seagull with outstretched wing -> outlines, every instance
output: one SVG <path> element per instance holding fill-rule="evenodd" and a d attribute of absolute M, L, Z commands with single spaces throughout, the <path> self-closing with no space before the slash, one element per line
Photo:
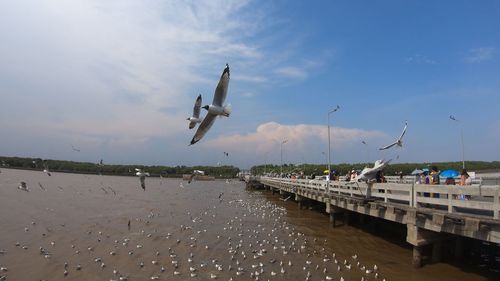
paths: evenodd
<path fill-rule="evenodd" d="M 139 176 L 140 181 L 142 189 L 145 191 L 146 188 L 145 183 L 145 177 L 151 175 L 147 172 L 145 172 L 141 169 L 135 168 L 136 172 L 136 176 Z"/>
<path fill-rule="evenodd" d="M 231 110 L 230 106 L 223 105 L 224 102 L 227 95 L 228 86 L 230 78 L 230 71 L 229 66 L 230 65 L 226 64 L 217 86 L 215 90 L 214 96 L 212 104 L 203 106 L 202 108 L 208 111 L 208 112 L 201 124 L 199 126 L 194 136 L 191 141 L 190 145 L 194 144 L 203 138 L 203 136 L 207 133 L 214 123 L 217 116 L 222 116 L 229 117 Z"/>
<path fill-rule="evenodd" d="M 200 170 L 194 170 L 192 174 L 190 176 L 188 180 L 188 183 L 192 183 L 190 182 L 198 176 L 201 175 L 205 175 L 205 172 Z"/>
<path fill-rule="evenodd" d="M 382 159 L 383 160 L 379 160 L 375 161 L 374 167 L 371 168 L 367 167 L 364 168 L 359 175 L 357 175 L 354 181 L 355 182 L 362 181 L 367 182 L 371 181 L 375 179 L 378 172 L 384 169 L 391 161 L 391 160 L 386 161 Z"/>
<path fill-rule="evenodd" d="M 43 173 L 48 174 L 46 175 L 51 176 L 51 174 L 48 167 L 48 163 L 44 161 L 43 164 L 44 168 Z"/>
<path fill-rule="evenodd" d="M 400 147 L 402 147 L 402 139 L 405 134 L 405 133 L 407 129 L 407 121 L 405 121 L 405 126 L 399 138 L 394 142 L 390 144 L 383 147 L 379 148 L 379 150 L 383 150 L 388 149 L 396 145 Z"/>
<path fill-rule="evenodd" d="M 193 109 L 193 113 L 191 117 L 187 118 L 188 121 L 190 121 L 189 125 L 189 129 L 193 129 L 196 125 L 197 124 L 202 122 L 202 121 L 199 116 L 200 116 L 200 111 L 202 100 L 202 98 L 201 93 L 197 98 Z"/>

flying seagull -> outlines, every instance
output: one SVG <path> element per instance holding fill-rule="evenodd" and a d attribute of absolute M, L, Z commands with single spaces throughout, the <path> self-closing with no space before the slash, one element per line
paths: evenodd
<path fill-rule="evenodd" d="M 398 139 L 394 142 L 386 146 L 379 148 L 379 150 L 384 150 L 392 147 L 396 145 L 400 147 L 402 147 L 402 139 L 407 129 L 407 121 L 405 121 L 405 126 L 403 130 L 403 131 Z"/>
<path fill-rule="evenodd" d="M 355 178 L 354 182 L 363 181 L 367 182 L 372 180 L 376 178 L 376 175 L 378 171 L 382 170 L 389 164 L 391 160 L 386 161 L 382 160 L 378 160 L 374 162 L 374 167 L 371 168 L 367 167 L 364 168 L 359 175 Z"/>
<path fill-rule="evenodd" d="M 204 171 L 198 170 L 194 170 L 192 174 L 190 176 L 188 180 L 188 183 L 191 183 L 192 180 L 199 175 L 203 175 L 205 174 Z"/>
<path fill-rule="evenodd" d="M 73 145 L 71 145 L 73 150 L 77 152 L 80 152 L 80 149 L 75 148 Z"/>
<path fill-rule="evenodd" d="M 51 174 L 48 167 L 48 163 L 44 161 L 43 163 L 44 167 L 44 168 L 43 172 L 47 174 L 49 176 L 51 176 Z"/>
<path fill-rule="evenodd" d="M 142 189 L 145 191 L 146 188 L 145 183 L 145 178 L 146 176 L 150 176 L 151 175 L 147 172 L 142 171 L 141 169 L 135 168 L 136 172 L 136 176 L 140 176 L 139 177 Z"/>
<path fill-rule="evenodd" d="M 200 111 L 202 100 L 201 93 L 197 98 L 195 102 L 193 110 L 193 115 L 190 117 L 186 119 L 191 122 L 189 124 L 189 129 L 193 129 L 196 125 L 197 123 L 201 123 L 202 121 L 199 116 L 200 116 Z"/>
<path fill-rule="evenodd" d="M 212 126 L 217 116 L 222 116 L 229 117 L 231 111 L 230 106 L 223 105 L 227 94 L 228 86 L 230 78 L 230 71 L 229 66 L 230 65 L 226 64 L 217 86 L 215 90 L 214 96 L 212 104 L 203 106 L 203 109 L 207 110 L 208 112 L 204 119 L 198 128 L 194 136 L 191 141 L 190 145 L 194 144 L 203 138 L 203 137 L 208 131 Z"/>
<path fill-rule="evenodd" d="M 223 152 L 226 157 L 228 157 L 228 152 Z"/>
<path fill-rule="evenodd" d="M 452 115 L 450 115 L 449 118 L 454 121 L 459 121 Z"/>

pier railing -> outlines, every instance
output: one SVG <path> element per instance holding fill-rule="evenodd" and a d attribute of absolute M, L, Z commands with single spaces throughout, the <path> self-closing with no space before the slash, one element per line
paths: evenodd
<path fill-rule="evenodd" d="M 432 185 L 409 183 L 407 181 L 400 183 L 391 182 L 387 183 L 373 183 L 333 181 L 281 178 L 261 177 L 257 180 L 265 185 L 280 189 L 288 192 L 299 193 L 310 193 L 322 198 L 330 198 L 336 195 L 355 197 L 368 198 L 390 203 L 405 205 L 416 208 L 427 208 L 443 210 L 452 213 L 474 215 L 498 219 L 500 218 L 500 185 L 482 186 Z"/>

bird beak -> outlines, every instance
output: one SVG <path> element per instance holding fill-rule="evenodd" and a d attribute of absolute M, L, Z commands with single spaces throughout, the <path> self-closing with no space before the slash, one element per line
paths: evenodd
<path fill-rule="evenodd" d="M 206 105 L 202 107 L 204 109 L 208 111 L 209 107 L 209 105 Z"/>

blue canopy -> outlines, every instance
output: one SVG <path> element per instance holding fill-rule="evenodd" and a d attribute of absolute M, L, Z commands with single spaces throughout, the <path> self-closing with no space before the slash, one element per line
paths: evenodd
<path fill-rule="evenodd" d="M 459 172 L 455 170 L 449 169 L 451 170 L 446 170 L 441 172 L 440 175 L 442 177 L 447 177 L 445 178 L 452 177 L 457 177 L 459 174 Z"/>
<path fill-rule="evenodd" d="M 417 175 L 422 173 L 425 171 L 418 169 L 416 169 L 412 171 L 411 174 L 412 175 Z"/>

